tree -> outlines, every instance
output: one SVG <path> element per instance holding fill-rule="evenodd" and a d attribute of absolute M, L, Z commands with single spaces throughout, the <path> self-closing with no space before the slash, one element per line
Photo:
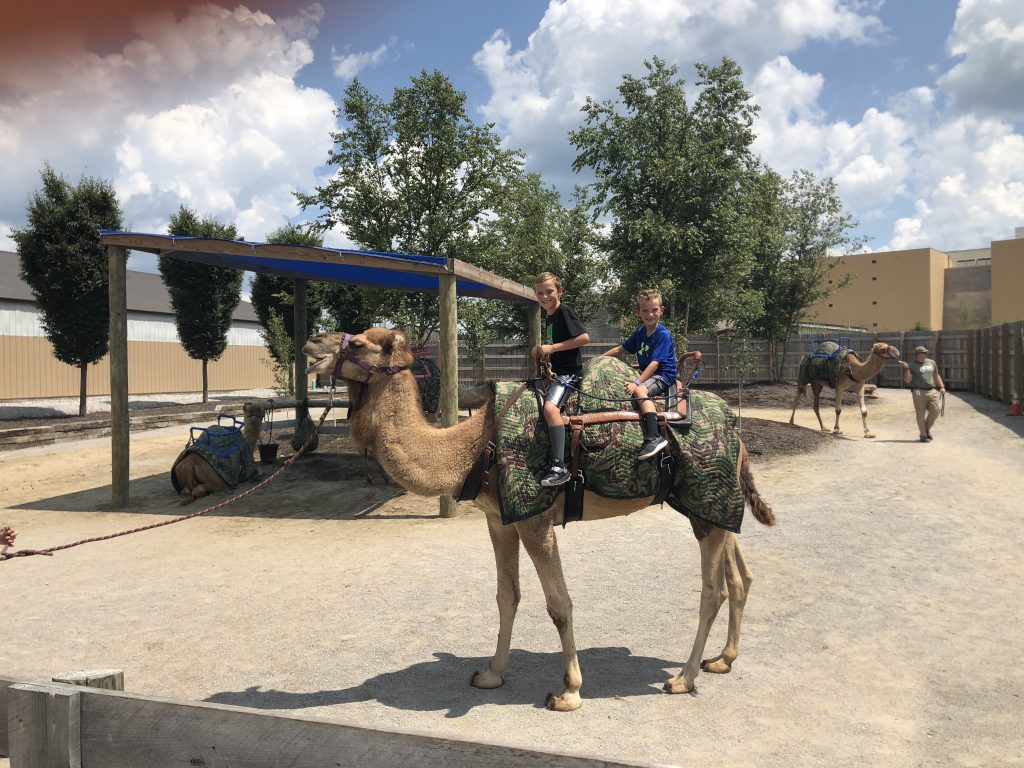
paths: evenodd
<path fill-rule="evenodd" d="M 74 187 L 46 164 L 42 172 L 42 189 L 34 194 L 28 207 L 26 228 L 12 231 L 20 253 L 21 276 L 31 288 L 42 316 L 42 327 L 59 360 L 80 369 L 79 416 L 87 413 L 87 367 L 107 354 L 109 342 L 108 263 L 100 238 L 100 229 L 122 229 L 122 213 L 111 183 L 101 179 L 85 177 Z"/>
<path fill-rule="evenodd" d="M 296 194 L 301 206 L 321 208 L 314 227 L 319 233 L 340 224 L 361 248 L 461 259 L 476 264 L 479 251 L 477 232 L 507 181 L 519 175 L 522 162 L 520 153 L 504 149 L 491 124 L 479 126 L 470 121 L 465 108 L 466 97 L 439 70 L 428 74 L 425 70 L 405 88 L 396 88 L 389 103 L 370 93 L 357 78 L 346 89 L 343 104 L 337 115 L 348 123 L 345 130 L 331 134 L 335 144 L 327 163 L 338 167 L 333 179 L 310 195 Z M 438 299 L 433 295 L 390 291 L 368 291 L 368 298 L 383 316 L 406 330 L 415 344 L 423 344 L 438 326 Z"/>
<path fill-rule="evenodd" d="M 622 285 L 617 295 L 621 310 L 629 311 L 637 289 L 659 285 L 664 291 L 670 325 L 681 331 L 714 330 L 721 322 L 741 320 L 757 310 L 757 295 L 747 286 L 754 259 L 744 207 L 746 192 L 755 162 L 750 147 L 755 137 L 752 127 L 758 109 L 742 84 L 740 67 L 726 57 L 718 67 L 696 64 L 698 94 L 691 107 L 687 102 L 684 82 L 676 79 L 677 69 L 656 57 L 644 63 L 648 73 L 644 77 L 624 76 L 619 88 L 619 102 L 586 100 L 584 125 L 569 135 L 578 152 L 573 170 L 593 169 L 596 179 L 588 190 L 597 214 L 612 217 L 606 244 L 610 266 Z"/>
<path fill-rule="evenodd" d="M 751 332 L 769 340 L 774 377 L 780 378 L 788 343 L 796 325 L 808 319 L 810 308 L 850 282 L 850 275 L 837 275 L 838 256 L 858 250 L 866 243 L 866 239 L 853 234 L 858 224 L 844 208 L 831 177 L 819 181 L 809 170 L 798 170 L 785 180 L 773 171 L 764 170 L 751 188 L 750 225 L 755 233 L 757 244 L 755 250 L 757 265 L 750 284 L 763 297 L 763 310 L 750 324 Z"/>
<path fill-rule="evenodd" d="M 187 354 L 193 359 L 202 361 L 202 385 L 203 403 L 208 402 L 208 361 L 219 359 L 227 347 L 227 335 L 233 314 L 239 303 L 242 278 L 242 270 L 196 263 L 172 257 L 160 257 L 158 265 L 162 280 L 167 287 L 175 317 L 178 335 Z M 183 205 L 170 218 L 169 233 L 173 235 L 231 240 L 241 239 L 234 225 L 224 225 L 208 215 L 200 220 L 196 212 Z"/>

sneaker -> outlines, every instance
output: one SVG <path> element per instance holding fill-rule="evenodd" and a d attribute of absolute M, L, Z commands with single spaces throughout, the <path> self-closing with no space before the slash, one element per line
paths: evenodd
<path fill-rule="evenodd" d="M 929 442 L 930 441 L 934 438 L 933 437 L 930 432 L 926 434 L 926 437 Z"/>
<path fill-rule="evenodd" d="M 565 484 L 570 478 L 570 472 L 564 465 L 552 465 L 547 473 L 541 480 L 540 485 L 546 487 L 556 487 Z"/>
<path fill-rule="evenodd" d="M 918 438 L 920 442 L 924 443 L 928 442 L 928 437 L 924 435 L 922 435 Z"/>
<path fill-rule="evenodd" d="M 649 459 L 668 447 L 668 441 L 659 435 L 655 437 L 647 438 L 642 445 L 637 458 L 641 460 Z"/>

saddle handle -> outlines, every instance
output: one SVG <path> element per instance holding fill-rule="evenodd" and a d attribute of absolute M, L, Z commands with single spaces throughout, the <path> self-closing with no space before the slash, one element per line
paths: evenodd
<path fill-rule="evenodd" d="M 677 364 L 677 369 L 682 370 L 684 362 L 690 360 L 689 369 L 685 376 L 680 382 L 682 391 L 688 389 L 702 361 L 702 353 L 699 351 L 688 351 L 679 357 Z"/>

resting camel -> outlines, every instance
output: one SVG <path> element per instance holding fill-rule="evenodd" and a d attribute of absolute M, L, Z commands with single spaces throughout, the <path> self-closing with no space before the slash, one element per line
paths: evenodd
<path fill-rule="evenodd" d="M 443 429 L 426 422 L 417 399 L 415 379 L 406 368 L 414 359 L 402 333 L 378 327 L 358 334 L 326 333 L 311 337 L 302 350 L 312 361 L 306 371 L 331 374 L 347 383 L 350 403 L 350 434 L 358 445 L 371 448 L 388 475 L 410 492 L 426 496 L 457 496 L 477 457 L 496 434 L 494 395 L 466 421 Z M 486 487 L 474 501 L 484 511 L 496 561 L 499 627 L 496 651 L 486 670 L 474 672 L 470 684 L 486 690 L 502 686 L 509 657 L 512 627 L 519 601 L 519 548 L 522 543 L 539 576 L 549 614 L 560 636 L 564 663 L 563 687 L 559 694 L 549 694 L 545 703 L 550 710 L 571 711 L 581 706 L 581 675 L 573 633 L 572 606 L 559 557 L 555 526 L 562 523 L 563 505 L 559 502 L 540 514 L 503 526 L 496 495 L 498 471 L 491 469 Z M 698 630 L 691 654 L 681 672 L 667 681 L 663 688 L 672 694 L 693 691 L 699 670 L 727 674 L 737 656 L 742 613 L 752 579 L 735 534 L 714 526 L 700 542 L 702 581 Z M 587 492 L 587 520 L 631 514 L 650 505 L 652 497 L 615 501 Z M 755 489 L 744 447 L 740 449 L 738 479 L 744 499 L 760 522 L 772 526 L 776 518 Z M 701 662 L 707 637 L 721 605 L 729 599 L 728 637 L 721 655 Z"/>
<path fill-rule="evenodd" d="M 858 399 L 864 430 L 864 438 L 874 438 L 867 425 L 867 410 L 864 397 L 864 388 L 866 383 L 880 372 L 887 361 L 899 361 L 899 351 L 894 347 L 880 342 L 873 345 L 866 361 L 861 361 L 854 351 L 849 351 L 841 365 L 836 379 L 835 394 L 835 410 L 836 416 L 833 434 L 842 434 L 839 425 L 843 393 L 847 391 L 853 392 Z M 790 424 L 795 426 L 795 411 L 800 400 L 805 393 L 807 385 L 811 385 L 814 398 L 814 412 L 818 419 L 821 431 L 828 431 L 824 425 L 819 410 L 821 390 L 829 383 L 824 379 L 808 380 L 808 364 L 813 356 L 807 355 L 801 360 L 798 377 L 797 390 L 793 403 Z"/>
<path fill-rule="evenodd" d="M 186 505 L 211 493 L 227 490 L 228 488 L 221 476 L 199 455 L 191 453 L 174 466 L 174 475 L 181 489 L 182 505 Z M 243 424 L 241 431 L 243 438 L 249 447 L 250 451 L 254 450 L 258 440 L 261 425 L 264 415 L 264 408 L 246 403 L 243 407 Z"/>

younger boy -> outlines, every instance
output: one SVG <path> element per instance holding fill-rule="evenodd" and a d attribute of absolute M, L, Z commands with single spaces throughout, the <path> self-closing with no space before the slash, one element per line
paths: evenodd
<path fill-rule="evenodd" d="M 663 302 L 661 292 L 654 290 L 643 290 L 637 296 L 637 311 L 643 323 L 620 345 L 602 354 L 619 355 L 623 351 L 636 354 L 641 371 L 636 380 L 625 385 L 626 392 L 640 411 L 644 440 L 637 457 L 642 460 L 651 458 L 668 446 L 668 442 L 660 434 L 657 424 L 656 408 L 651 398 L 664 394 L 675 382 L 677 374 L 675 349 L 671 334 L 660 321 L 663 313 Z"/>
<path fill-rule="evenodd" d="M 537 301 L 546 312 L 544 337 L 547 342 L 534 349 L 534 354 L 537 358 L 550 357 L 554 377 L 547 390 L 543 412 L 549 430 L 551 457 L 550 465 L 540 484 L 546 487 L 560 486 L 569 480 L 570 474 L 564 463 L 565 439 L 565 428 L 562 421 L 561 409 L 571 387 L 578 385 L 582 367 L 581 347 L 589 342 L 589 337 L 577 315 L 571 307 L 561 301 L 563 289 L 560 279 L 551 272 L 543 272 L 536 277 L 534 284 Z"/>

